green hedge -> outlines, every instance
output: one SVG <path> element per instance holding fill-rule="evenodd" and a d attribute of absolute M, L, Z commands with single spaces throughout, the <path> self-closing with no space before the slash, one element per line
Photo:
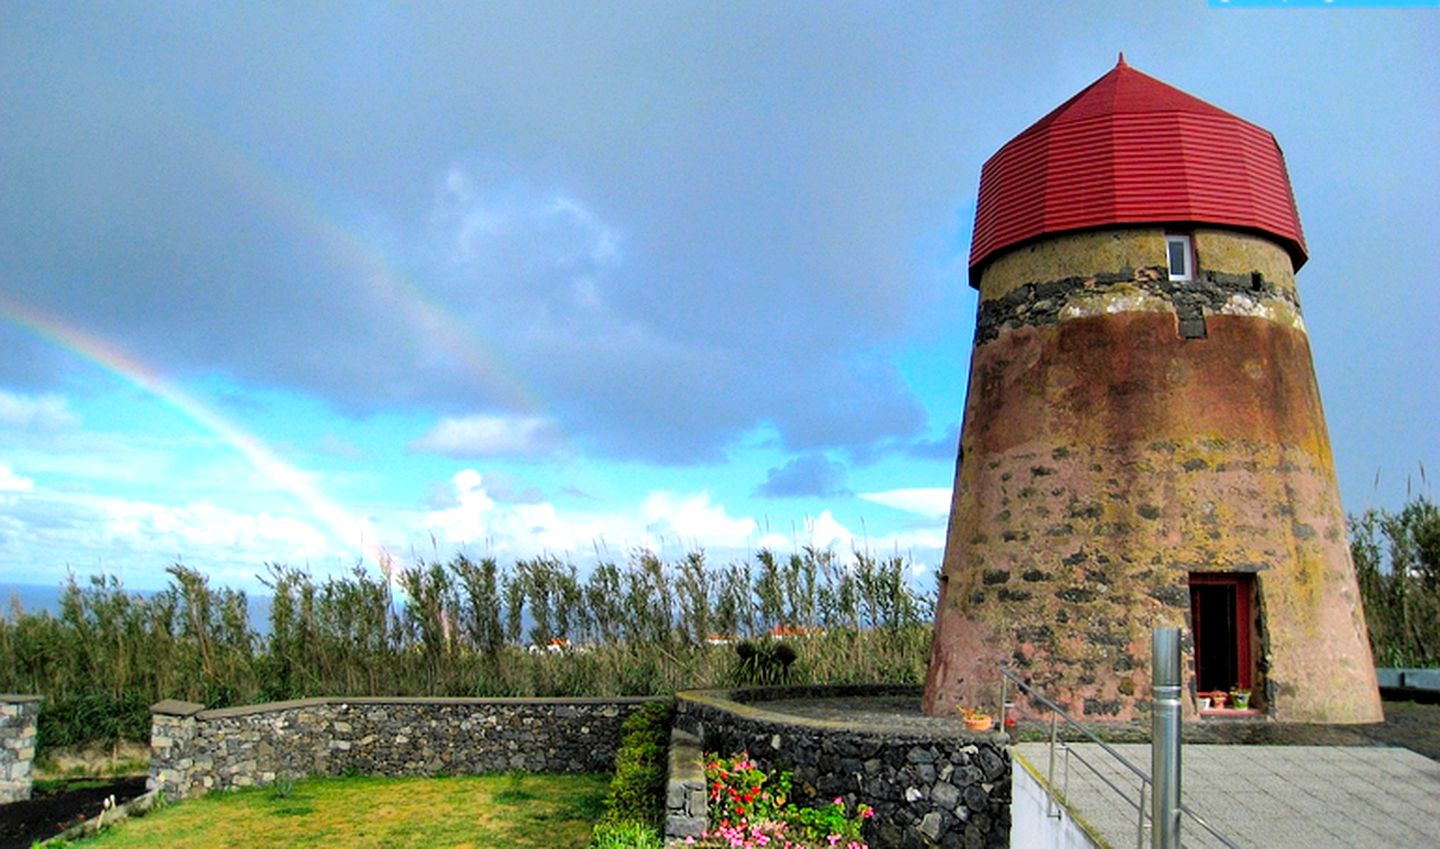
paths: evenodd
<path fill-rule="evenodd" d="M 592 845 L 600 849 L 638 848 L 659 844 L 664 812 L 670 728 L 674 709 L 673 700 L 648 703 L 628 718 L 622 727 L 622 738 L 616 757 L 615 771 L 606 800 L 606 810 L 595 830 Z"/>

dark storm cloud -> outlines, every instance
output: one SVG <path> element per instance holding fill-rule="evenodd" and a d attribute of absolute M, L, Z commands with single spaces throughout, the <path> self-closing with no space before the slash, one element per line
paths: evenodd
<path fill-rule="evenodd" d="M 910 456 L 918 459 L 937 460 L 946 460 L 955 458 L 959 445 L 959 424 L 951 424 L 940 437 L 933 439 L 916 439 L 906 446 L 904 452 Z"/>
<path fill-rule="evenodd" d="M 1374 15 L 1337 34 L 1312 17 L 1290 16 L 1284 68 L 1276 68 L 1269 37 L 1233 12 L 1067 7 L 1039 17 L 998 4 L 952 7 L 726 5 L 194 6 L 12 5 L 0 24 L 0 282 L 8 295 L 181 376 L 218 373 L 245 386 L 279 386 L 311 394 L 355 415 L 403 407 L 443 416 L 545 416 L 596 453 L 678 463 L 720 457 L 737 435 L 769 423 L 789 451 L 846 450 L 852 457 L 918 440 L 928 430 L 925 410 L 891 363 L 917 325 L 931 325 L 944 287 L 963 286 L 963 209 L 972 202 L 980 164 L 998 145 L 1101 73 L 1142 23 L 1151 42 L 1186 46 L 1149 55 L 1148 71 L 1266 125 L 1312 176 L 1345 172 L 1343 145 L 1327 143 L 1331 112 L 1286 109 L 1266 79 L 1369 53 L 1385 22 Z M 31 394 L 49 388 L 57 363 L 32 337 L 0 325 L 0 382 Z M 1355 208 L 1386 207 L 1414 221 L 1434 185 L 1434 168 L 1409 168 L 1423 176 Z M 1389 234 L 1377 241 L 1345 224 L 1346 250 L 1366 270 L 1406 254 Z M 1385 120 L 1360 127 L 1374 145 L 1428 151 L 1423 129 Z M 1416 98 L 1409 71 L 1367 98 L 1380 111 Z M 969 338 L 968 314 L 953 316 L 959 352 Z M 1218 44 L 1236 61 L 1214 64 Z"/>
<path fill-rule="evenodd" d="M 793 47 L 815 20 L 774 9 L 730 16 L 697 9 L 530 9 L 493 6 L 460 11 L 402 9 L 267 13 L 262 7 L 130 13 L 105 22 L 41 7 L 6 26 L 5 99 L 3 273 L 20 298 L 42 311 L 179 374 L 219 372 L 247 385 L 279 385 L 317 395 L 354 414 L 411 404 L 443 414 L 547 412 L 599 452 L 676 463 L 716 457 L 734 436 L 768 420 L 797 451 L 911 434 L 924 424 L 919 404 L 893 369 L 853 366 L 858 357 L 896 345 L 908 312 L 938 281 L 917 275 L 908 254 L 921 231 L 943 221 L 973 166 L 932 141 L 936 129 L 957 130 L 954 108 L 934 97 L 895 97 L 917 57 L 899 49 L 900 32 L 877 17 L 838 15 L 823 46 Z M 435 337 L 434 315 L 450 320 L 510 383 L 470 366 Z M 423 315 L 402 300 L 419 290 L 434 309 Z M 873 397 L 860 416 L 835 398 Z"/>
<path fill-rule="evenodd" d="M 766 481 L 756 489 L 756 495 L 775 498 L 796 497 L 827 497 L 845 494 L 849 492 L 845 485 L 846 471 L 845 465 L 820 455 L 804 455 L 791 460 L 782 466 L 768 470 Z"/>

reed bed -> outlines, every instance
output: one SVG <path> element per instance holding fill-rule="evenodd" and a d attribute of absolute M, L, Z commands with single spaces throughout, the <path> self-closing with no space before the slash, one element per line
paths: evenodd
<path fill-rule="evenodd" d="M 114 576 L 67 581 L 58 615 L 13 610 L 0 621 L 0 691 L 38 693 L 46 697 L 40 720 L 40 749 L 148 738 L 150 704 L 168 697 L 215 707 L 323 695 L 590 696 L 645 695 L 756 680 L 756 667 L 741 663 L 736 647 L 784 639 L 786 665 L 761 671 L 767 679 L 802 683 L 918 683 L 925 673 L 933 601 L 909 582 L 910 564 L 903 558 L 878 559 L 859 553 L 843 564 L 827 551 L 808 549 L 785 556 L 762 550 L 753 560 L 711 565 L 700 551 L 667 563 L 649 551 L 637 551 L 622 563 L 601 562 L 582 576 L 574 564 L 551 556 L 518 561 L 504 569 L 491 557 L 354 569 L 346 575 L 317 579 L 304 570 L 270 564 L 261 577 L 272 597 L 267 629 L 253 628 L 245 592 L 211 585 L 199 570 L 172 565 L 168 587 L 156 594 L 129 593 Z"/>

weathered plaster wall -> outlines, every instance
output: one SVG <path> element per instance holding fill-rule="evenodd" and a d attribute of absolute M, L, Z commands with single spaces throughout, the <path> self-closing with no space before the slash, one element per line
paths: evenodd
<path fill-rule="evenodd" d="M 37 734 L 37 722 L 42 697 L 22 695 L 0 694 L 0 804 L 30 799 L 32 787 L 32 770 Z"/>
<path fill-rule="evenodd" d="M 168 799 L 196 796 L 215 790 L 270 783 L 278 779 L 352 772 L 388 775 L 472 774 L 516 770 L 535 772 L 602 772 L 612 769 L 623 720 L 651 698 L 594 699 L 334 698 L 282 702 L 219 710 L 203 710 L 200 704 L 164 701 L 152 707 L 150 787 L 160 787 Z"/>
<path fill-rule="evenodd" d="M 1005 734 L 967 732 L 957 720 L 942 731 L 808 718 L 755 707 L 748 703 L 757 699 L 827 697 L 896 691 L 892 688 L 809 687 L 724 691 L 694 691 L 677 694 L 676 726 L 699 736 L 708 750 L 731 752 L 746 751 L 762 768 L 794 770 L 796 798 L 804 804 L 823 805 L 840 796 L 850 805 L 862 802 L 875 808 L 875 817 L 866 825 L 865 836 L 871 846 L 882 849 L 940 846 L 997 849 L 1009 846 L 1011 761 Z"/>
<path fill-rule="evenodd" d="M 1022 247 L 997 259 L 981 277 L 981 299 L 926 698 L 927 711 L 946 712 L 958 702 L 993 702 L 997 664 L 1011 664 L 1076 715 L 1130 720 L 1146 703 L 1150 629 L 1189 624 L 1189 572 L 1251 572 L 1258 585 L 1256 661 L 1264 686 L 1257 699 L 1277 718 L 1289 721 L 1378 722 L 1379 702 L 1321 406 L 1287 253 L 1262 238 L 1210 229 L 1194 233 L 1197 279 L 1179 284 L 1166 279 L 1163 231 L 1136 229 L 1065 236 Z"/>

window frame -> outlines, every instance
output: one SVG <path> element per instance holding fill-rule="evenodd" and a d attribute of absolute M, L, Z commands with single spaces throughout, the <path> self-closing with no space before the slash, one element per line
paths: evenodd
<path fill-rule="evenodd" d="M 1186 282 L 1195 279 L 1195 256 L 1193 248 L 1193 242 L 1189 234 L 1167 233 L 1165 238 L 1168 280 L 1176 282 Z M 1171 263 L 1173 246 L 1180 245 L 1185 266 L 1180 274 L 1175 273 L 1174 267 Z"/>

